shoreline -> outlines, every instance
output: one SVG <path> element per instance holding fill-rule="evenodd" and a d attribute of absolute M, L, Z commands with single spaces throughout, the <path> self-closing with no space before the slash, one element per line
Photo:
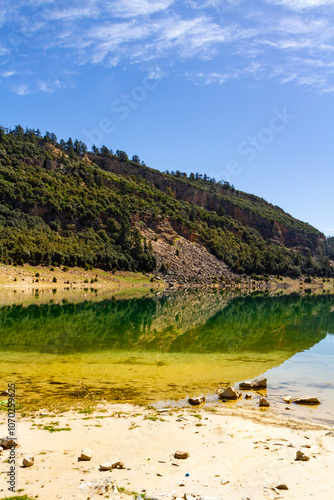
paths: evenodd
<path fill-rule="evenodd" d="M 255 413 L 246 409 L 206 408 L 197 407 L 157 411 L 151 408 L 127 404 L 100 403 L 95 409 L 89 408 L 73 411 L 48 413 L 42 408 L 29 417 L 17 417 L 17 430 L 19 446 L 16 450 L 18 487 L 20 494 L 41 500 L 114 498 L 119 499 L 136 498 L 141 494 L 145 498 L 169 499 L 183 498 L 186 492 L 191 498 L 236 500 L 244 498 L 267 499 L 333 498 L 334 488 L 331 474 L 334 439 L 333 427 L 297 421 L 276 416 L 265 410 Z M 100 463 L 121 461 L 126 468 L 100 471 Z M 90 461 L 78 461 L 82 448 L 89 448 L 94 456 Z M 30 467 L 21 467 L 22 459 L 33 454 L 36 462 Z M 299 449 L 310 457 L 309 461 L 295 461 Z M 182 460 L 174 458 L 175 451 L 189 452 L 189 458 Z M 2 474 L 6 465 L 5 461 L 9 451 L 2 452 Z M 272 489 L 282 484 L 289 488 L 285 491 Z M 113 481 L 117 486 L 118 493 L 113 495 L 111 490 Z M 2 413 L 2 436 L 7 425 Z M 107 483 L 109 490 L 100 495 L 98 489 L 102 491 Z M 2 498 L 6 498 L 7 492 L 2 488 Z"/>

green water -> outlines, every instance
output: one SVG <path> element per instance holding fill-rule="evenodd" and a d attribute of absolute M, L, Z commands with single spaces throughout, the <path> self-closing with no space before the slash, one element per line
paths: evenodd
<path fill-rule="evenodd" d="M 331 340 L 334 332 L 334 297 L 330 294 L 301 296 L 296 294 L 276 296 L 260 295 L 237 296 L 225 293 L 184 292 L 131 299 L 117 300 L 113 298 L 93 301 L 63 300 L 59 303 L 47 302 L 25 306 L 18 304 L 0 306 L 0 388 L 14 381 L 22 401 L 36 401 L 36 405 L 40 405 L 49 398 L 72 399 L 81 394 L 79 388 L 84 385 L 86 393 L 108 400 L 138 401 L 149 403 L 184 400 L 187 395 L 205 393 L 210 401 L 215 401 L 218 386 L 235 383 L 264 373 L 268 374 L 268 392 L 277 411 L 283 411 L 279 404 L 280 394 L 294 391 L 295 396 L 321 389 L 324 403 L 316 409 L 303 411 L 309 418 L 330 420 L 333 400 L 333 379 L 331 366 L 334 360 L 334 344 Z M 313 376 L 302 382 L 308 364 L 312 365 Z M 326 361 L 323 355 L 311 350 L 318 346 L 325 345 Z M 255 406 L 256 397 L 246 404 Z M 300 411 L 293 408 L 294 416 L 300 416 Z"/>

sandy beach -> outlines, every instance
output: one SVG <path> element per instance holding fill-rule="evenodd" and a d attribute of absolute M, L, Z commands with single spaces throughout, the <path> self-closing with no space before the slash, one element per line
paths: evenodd
<path fill-rule="evenodd" d="M 96 408 L 63 413 L 51 413 L 42 409 L 33 415 L 17 418 L 17 433 L 19 445 L 16 449 L 17 493 L 42 500 L 111 498 L 115 499 L 136 498 L 140 494 L 149 499 L 169 500 L 179 498 L 249 500 L 282 498 L 298 500 L 311 498 L 329 500 L 334 498 L 333 458 L 334 446 L 334 428 L 275 416 L 268 410 L 227 409 L 219 405 L 207 408 L 186 408 L 163 411 L 126 404 L 101 403 Z M 1 458 L 1 498 L 11 497 L 6 485 L 9 450 L 3 450 Z M 124 468 L 101 471 L 100 464 L 122 462 Z M 4 411 L 1 416 L 1 437 L 7 436 L 7 418 Z M 90 448 L 93 457 L 88 461 L 79 460 L 83 448 Z M 34 455 L 35 461 L 31 467 L 22 467 L 23 457 Z M 190 453 L 187 459 L 179 459 L 174 457 L 176 450 Z M 299 450 L 309 457 L 308 461 L 295 460 Z"/>

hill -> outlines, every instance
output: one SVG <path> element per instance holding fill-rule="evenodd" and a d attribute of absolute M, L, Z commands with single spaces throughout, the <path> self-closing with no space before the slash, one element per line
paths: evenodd
<path fill-rule="evenodd" d="M 147 272 L 156 270 L 180 280 L 186 275 L 189 282 L 200 278 L 225 280 L 241 274 L 298 276 L 302 274 L 322 276 L 333 276 L 334 245 L 323 234 L 308 224 L 295 219 L 280 208 L 272 205 L 261 198 L 237 190 L 227 182 L 218 182 L 198 173 L 162 172 L 146 167 L 135 155 L 130 162 L 124 150 L 114 153 L 104 146 L 100 150 L 94 146 L 91 153 L 79 140 L 58 141 L 55 135 L 48 132 L 42 137 L 40 132 L 16 126 L 13 130 L 0 128 L 0 260 L 5 263 L 23 263 L 90 267 L 99 267 L 109 270 L 118 269 Z"/>

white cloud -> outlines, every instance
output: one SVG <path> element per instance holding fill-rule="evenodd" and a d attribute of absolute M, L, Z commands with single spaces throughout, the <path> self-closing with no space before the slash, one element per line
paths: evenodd
<path fill-rule="evenodd" d="M 4 22 L 8 35 L 0 50 L 0 55 L 6 55 L 6 63 L 2 64 L 2 75 L 15 76 L 14 72 L 18 70 L 26 79 L 27 85 L 17 84 L 14 91 L 23 95 L 36 88 L 43 92 L 51 92 L 58 88 L 54 83 L 56 77 L 61 80 L 66 67 L 78 67 L 85 64 L 103 64 L 106 68 L 122 64 L 137 64 L 147 67 L 148 62 L 158 66 L 163 74 L 180 64 L 185 64 L 185 69 L 181 72 L 202 83 L 223 83 L 232 78 L 246 79 L 275 78 L 281 83 L 293 82 L 322 92 L 331 91 L 334 83 L 332 56 L 334 49 L 334 11 L 329 7 L 334 6 L 334 0 L 257 0 L 256 7 L 245 0 L 87 0 L 82 2 L 66 0 L 18 0 L 13 4 L 8 3 L 0 16 L 0 23 Z M 209 64 L 205 69 L 198 70 L 197 64 Z M 32 75 L 40 71 L 38 84 Z M 55 68 L 58 74 L 52 74 Z"/>
<path fill-rule="evenodd" d="M 24 96 L 30 94 L 31 92 L 28 87 L 27 85 L 23 84 L 17 84 L 13 85 L 12 89 L 17 95 Z"/>
<path fill-rule="evenodd" d="M 7 78 L 17 73 L 14 71 L 6 71 L 4 72 L 0 75 L 4 78 Z"/>
<path fill-rule="evenodd" d="M 300 11 L 307 9 L 310 9 L 318 7 L 326 7 L 334 5 L 334 0 L 267 0 L 267 4 L 268 3 L 274 4 L 286 7 L 293 10 Z"/>
<path fill-rule="evenodd" d="M 174 0 L 119 0 L 115 1 L 109 2 L 109 7 L 107 7 L 110 11 L 115 17 L 127 18 L 146 15 L 145 16 L 166 10 L 173 4 Z"/>

